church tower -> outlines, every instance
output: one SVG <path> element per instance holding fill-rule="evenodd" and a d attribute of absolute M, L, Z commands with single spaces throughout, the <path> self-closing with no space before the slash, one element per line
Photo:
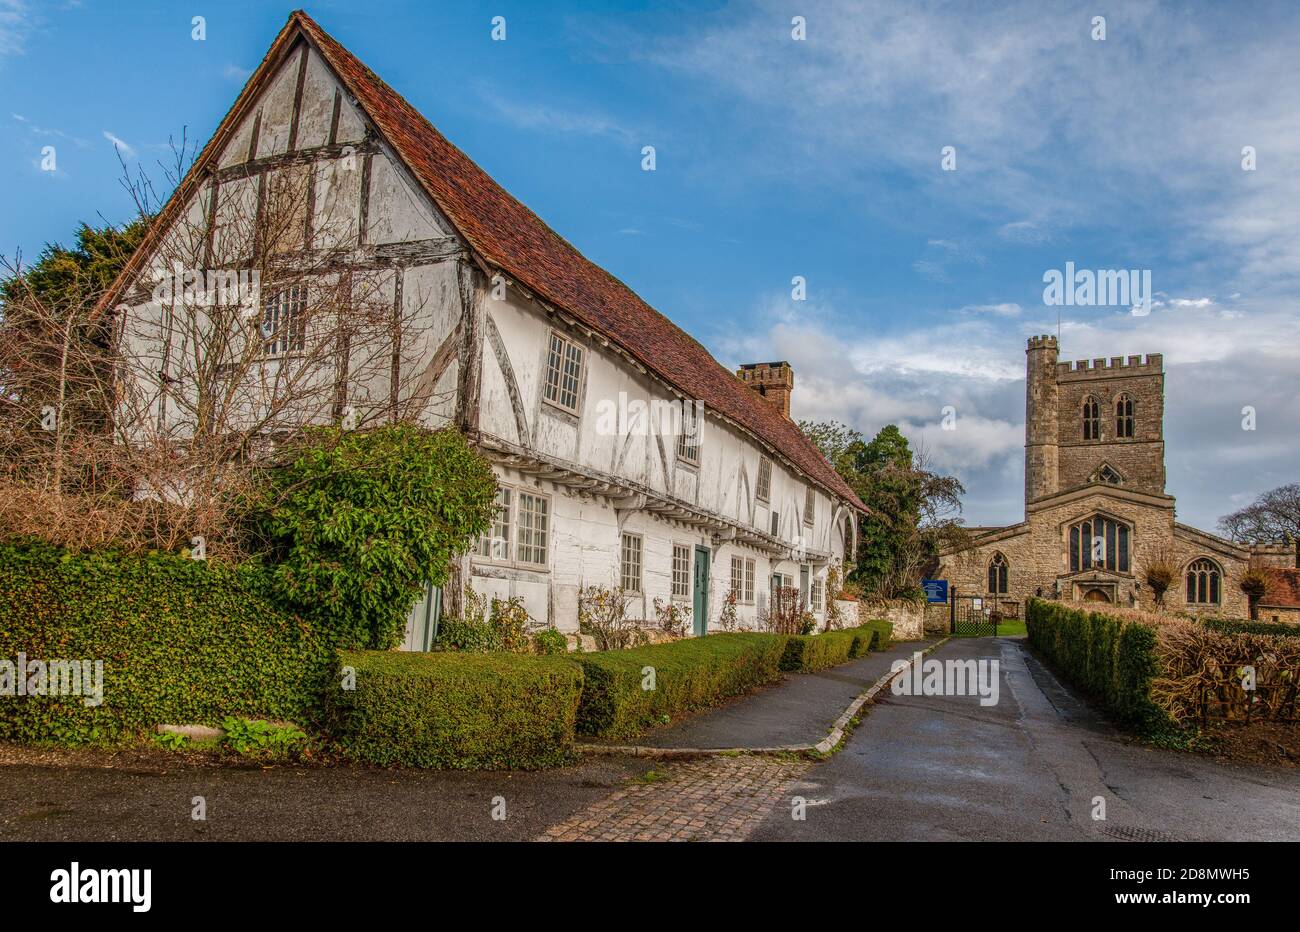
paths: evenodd
<path fill-rule="evenodd" d="M 1058 362 L 1059 345 L 1055 336 L 1030 337 L 1027 348 L 1025 503 L 1097 481 L 1149 494 L 1164 494 L 1165 478 L 1163 428 L 1164 374 L 1161 354 Z"/>

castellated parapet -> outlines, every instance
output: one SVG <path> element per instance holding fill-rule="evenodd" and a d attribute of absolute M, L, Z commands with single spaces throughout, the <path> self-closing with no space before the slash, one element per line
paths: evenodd
<path fill-rule="evenodd" d="M 1155 354 L 1122 356 L 1106 358 L 1061 362 L 1057 363 L 1057 377 L 1058 381 L 1122 377 L 1141 375 L 1163 375 L 1163 354 Z M 1044 338 L 1031 338 L 1031 348 L 1034 340 Z"/>

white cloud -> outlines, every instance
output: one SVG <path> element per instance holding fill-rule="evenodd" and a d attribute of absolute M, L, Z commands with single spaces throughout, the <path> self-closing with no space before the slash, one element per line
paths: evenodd
<path fill-rule="evenodd" d="M 241 83 L 245 82 L 252 75 L 252 70 L 233 63 L 227 63 L 224 68 L 222 74 L 225 79 L 236 82 Z"/>
<path fill-rule="evenodd" d="M 973 524 L 1013 523 L 1022 517 L 1025 340 L 1030 334 L 1056 332 L 1055 308 L 1020 307 L 1011 302 L 991 303 L 986 308 L 1018 307 L 1019 313 L 944 311 L 938 326 L 924 320 L 909 321 L 888 330 L 865 332 L 850 308 L 814 304 L 795 313 L 783 295 L 771 295 L 746 317 L 746 336 L 721 340 L 724 359 L 731 364 L 762 359 L 787 358 L 795 369 L 794 417 L 815 420 L 838 419 L 870 435 L 894 422 L 914 444 L 924 445 L 934 466 L 959 477 L 967 486 L 966 517 Z M 1300 477 L 1295 437 L 1300 437 L 1300 406 L 1295 405 L 1295 375 L 1300 369 L 1300 343 L 1277 339 L 1277 334 L 1294 332 L 1295 314 L 1283 303 L 1241 302 L 1226 319 L 1214 301 L 1192 298 L 1168 302 L 1143 318 L 1112 308 L 1077 308 L 1061 323 L 1062 361 L 1161 353 L 1167 374 L 1165 409 L 1168 491 L 1178 497 L 1179 518 L 1208 530 L 1241 499 Z M 1257 409 L 1257 430 L 1241 430 L 1244 405 Z M 942 429 L 944 406 L 956 409 L 956 430 Z"/>
<path fill-rule="evenodd" d="M 798 127 L 754 151 L 743 170 L 845 190 L 868 184 L 876 200 L 900 186 L 874 183 L 898 174 L 912 180 L 903 196 L 911 216 L 959 216 L 987 224 L 990 233 L 1007 242 L 1038 246 L 1084 226 L 1114 227 L 1113 248 L 1143 252 L 1145 228 L 1159 228 L 1176 254 L 1196 257 L 1218 285 L 1237 279 L 1258 291 L 1271 285 L 1300 283 L 1300 225 L 1295 224 L 1295 204 L 1300 202 L 1300 134 L 1294 133 L 1294 96 L 1289 89 L 1300 85 L 1300 56 L 1295 56 L 1296 8 L 1276 7 L 1246 22 L 1227 7 L 1204 7 L 1193 17 L 1166 5 L 1144 2 L 1108 12 L 1107 41 L 1090 40 L 1088 19 L 1068 0 L 1012 0 L 990 16 L 979 4 L 825 1 L 808 17 L 808 41 L 793 43 L 775 23 L 789 21 L 784 0 L 764 0 L 711 21 L 692 18 L 690 29 L 643 52 L 661 66 L 702 78 L 722 99 L 715 103 L 737 122 Z M 958 150 L 957 172 L 940 171 L 939 150 L 949 144 Z M 1257 171 L 1242 171 L 1240 151 L 1248 144 L 1260 153 Z M 927 256 L 913 268 L 936 281 L 947 275 Z M 745 152 L 718 153 L 737 172 Z M 1135 217 L 1139 229 L 1129 234 L 1116 217 Z"/>
<path fill-rule="evenodd" d="M 483 90 L 479 93 L 497 115 L 517 128 L 540 132 L 610 138 L 624 144 L 639 143 L 645 141 L 642 136 L 610 117 L 587 109 L 580 111 L 571 111 L 536 103 L 521 103 L 507 99 L 491 91 Z"/>
<path fill-rule="evenodd" d="M 0 0 L 0 58 L 12 55 L 22 54 L 27 39 L 34 27 L 35 15 L 22 0 Z"/>
<path fill-rule="evenodd" d="M 136 152 L 134 148 L 123 140 L 109 131 L 105 130 L 102 133 L 103 137 L 113 145 L 115 149 L 119 150 L 123 157 L 128 158 L 135 158 Z"/>
<path fill-rule="evenodd" d="M 990 314 L 1003 317 L 1017 317 L 1021 315 L 1023 310 L 1019 304 L 1012 302 L 1005 302 L 996 304 L 976 305 L 969 305 L 961 309 L 963 313 Z"/>

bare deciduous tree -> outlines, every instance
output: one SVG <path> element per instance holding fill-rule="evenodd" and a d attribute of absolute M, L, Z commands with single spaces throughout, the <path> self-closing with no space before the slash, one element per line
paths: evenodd
<path fill-rule="evenodd" d="M 276 443 L 309 427 L 332 424 L 353 428 L 420 418 L 445 400 L 417 364 L 430 355 L 427 296 L 402 292 L 400 265 L 356 246 L 356 219 L 328 195 L 349 167 L 346 160 L 325 165 L 298 164 L 223 178 L 177 212 L 152 243 L 134 283 L 107 311 L 95 312 L 105 293 L 74 289 L 52 301 L 29 286 L 20 258 L 5 264 L 12 283 L 0 329 L 0 481 L 5 485 L 0 531 L 34 533 L 65 544 L 177 549 L 198 539 L 213 556 L 236 552 L 229 513 Z M 124 169 L 123 183 L 144 218 L 159 206 L 152 182 L 141 173 L 132 178 Z M 182 138 L 175 165 L 164 171 L 173 187 L 186 170 L 186 144 Z"/>

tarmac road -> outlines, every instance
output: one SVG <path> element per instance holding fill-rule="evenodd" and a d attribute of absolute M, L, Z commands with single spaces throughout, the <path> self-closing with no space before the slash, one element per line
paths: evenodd
<path fill-rule="evenodd" d="M 1035 659 L 1023 638 L 953 639 L 930 656 L 937 660 L 998 660 L 1000 685 L 997 705 L 981 706 L 978 697 L 888 695 L 872 709 L 837 756 L 810 771 L 790 792 L 807 800 L 805 820 L 794 820 L 789 809 L 777 807 L 750 838 L 763 840 L 1300 840 L 1300 770 L 1227 764 L 1187 753 L 1147 748 L 1124 740 Z M 1097 796 L 1105 800 L 1105 821 L 1092 818 Z"/>

